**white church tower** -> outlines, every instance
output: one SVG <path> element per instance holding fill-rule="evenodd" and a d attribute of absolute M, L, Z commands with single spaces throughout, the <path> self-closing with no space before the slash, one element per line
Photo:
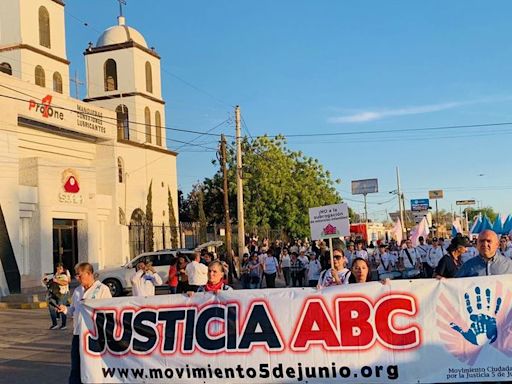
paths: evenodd
<path fill-rule="evenodd" d="M 29 83 L 41 86 L 65 95 L 69 95 L 69 62 L 66 55 L 66 48 L 64 10 L 64 0 L 0 0 L 0 71 L 11 75 Z"/>
<path fill-rule="evenodd" d="M 118 18 L 118 25 L 109 28 L 99 37 L 96 46 L 90 45 L 84 52 L 86 62 L 87 80 L 87 96 L 85 101 L 117 112 L 117 118 L 118 140 L 166 148 L 165 121 L 164 103 L 162 99 L 160 69 L 160 57 L 153 48 L 149 48 L 143 36 L 135 29 L 126 25 L 125 17 L 121 14 Z"/>

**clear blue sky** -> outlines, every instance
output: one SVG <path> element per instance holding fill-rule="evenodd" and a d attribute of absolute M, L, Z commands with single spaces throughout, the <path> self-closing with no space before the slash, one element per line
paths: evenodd
<path fill-rule="evenodd" d="M 236 0 L 129 0 L 125 12 L 127 24 L 139 30 L 162 57 L 162 74 L 167 126 L 198 131 L 208 131 L 234 114 L 231 106 L 239 104 L 248 130 L 252 136 L 267 134 L 315 134 L 417 129 L 449 126 L 512 122 L 512 1 L 438 1 Z M 472 128 L 289 138 L 289 147 L 319 159 L 335 178 L 343 179 L 339 190 L 344 199 L 363 200 L 350 194 L 350 181 L 356 179 L 379 178 L 380 194 L 368 195 L 370 218 L 385 219 L 385 210 L 396 211 L 397 203 L 388 192 L 396 188 L 395 166 L 399 166 L 406 199 L 428 197 L 428 189 L 444 189 L 445 197 L 438 205 L 449 211 L 459 199 L 475 199 L 485 206 L 492 206 L 504 215 L 512 212 L 512 159 L 512 125 Z M 95 42 L 103 30 L 116 23 L 118 4 L 116 0 L 66 0 L 68 57 L 72 62 L 71 69 L 84 77 L 82 53 L 90 41 Z M 187 193 L 193 184 L 216 172 L 211 163 L 216 154 L 203 147 L 188 146 L 179 149 L 178 166 L 179 187 Z M 190 141 L 211 148 L 217 147 L 216 138 L 168 131 L 168 139 Z M 234 134 L 233 118 L 211 132 Z M 347 201 L 357 211 L 362 212 L 362 203 Z M 177 149 L 181 144 L 168 140 L 169 149 Z"/>

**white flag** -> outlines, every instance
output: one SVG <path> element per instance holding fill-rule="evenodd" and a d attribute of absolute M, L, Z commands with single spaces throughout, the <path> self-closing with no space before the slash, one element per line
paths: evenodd
<path fill-rule="evenodd" d="M 391 232 L 393 237 L 394 237 L 397 242 L 398 245 L 400 245 L 402 241 L 403 232 L 402 225 L 400 218 L 399 217 L 393 227 L 392 232 Z"/>
<path fill-rule="evenodd" d="M 411 232 L 411 240 L 414 247 L 415 247 L 420 244 L 419 243 L 419 237 L 423 236 L 425 240 L 428 236 L 430 231 L 429 230 L 428 222 L 426 218 L 427 217 L 423 217 L 419 224 L 416 226 L 414 228 Z"/>

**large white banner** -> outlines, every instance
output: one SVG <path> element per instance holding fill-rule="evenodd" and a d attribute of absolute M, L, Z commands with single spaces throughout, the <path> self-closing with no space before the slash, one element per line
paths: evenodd
<path fill-rule="evenodd" d="M 166 295 L 147 298 L 132 297 L 86 301 L 83 307 L 81 337 L 82 378 L 85 383 L 342 383 L 437 383 L 503 381 L 512 380 L 512 280 L 509 275 L 473 278 L 438 280 L 393 281 L 384 286 L 379 282 L 332 287 L 321 290 L 306 288 L 228 291 L 217 294 L 199 293 L 190 298 L 184 295 Z"/>

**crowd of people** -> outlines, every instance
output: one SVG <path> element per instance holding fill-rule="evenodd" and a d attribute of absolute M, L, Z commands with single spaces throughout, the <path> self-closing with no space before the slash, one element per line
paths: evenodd
<path fill-rule="evenodd" d="M 360 239 L 346 238 L 335 246 L 331 252 L 323 241 L 285 243 L 277 241 L 270 246 L 267 240 L 261 242 L 251 241 L 239 265 L 231 264 L 209 252 L 197 250 L 192 260 L 179 254 L 169 267 L 168 278 L 169 294 L 184 293 L 191 296 L 196 292 L 217 292 L 233 289 L 228 283 L 229 275 L 238 280 L 237 268 L 241 269 L 239 279 L 243 289 L 274 288 L 277 276 L 283 276 L 286 287 L 315 287 L 320 290 L 328 286 L 364 283 L 377 279 L 385 283 L 388 279 L 399 278 L 453 278 L 508 274 L 512 274 L 512 239 L 506 236 L 499 238 L 492 230 L 485 230 L 472 240 L 459 234 L 450 240 L 434 237 L 425 239 L 420 237 L 418 245 L 414 247 L 410 238 L 399 244 L 394 241 L 367 245 Z M 75 267 L 75 276 L 80 284 L 69 301 L 71 275 L 61 264 L 57 264 L 55 273 L 43 280 L 48 289 L 48 299 L 51 322 L 50 330 L 59 328 L 57 320 L 61 319 L 60 329 L 66 329 L 67 316 L 73 316 L 73 338 L 71 352 L 72 364 L 69 383 L 80 383 L 80 362 L 79 339 L 80 318 L 78 314 L 84 299 L 111 298 L 109 288 L 95 279 L 93 267 L 90 263 L 81 263 Z M 142 261 L 137 266 L 132 278 L 133 295 L 147 297 L 155 294 L 155 287 L 163 283 L 161 278 L 149 263 Z"/>

